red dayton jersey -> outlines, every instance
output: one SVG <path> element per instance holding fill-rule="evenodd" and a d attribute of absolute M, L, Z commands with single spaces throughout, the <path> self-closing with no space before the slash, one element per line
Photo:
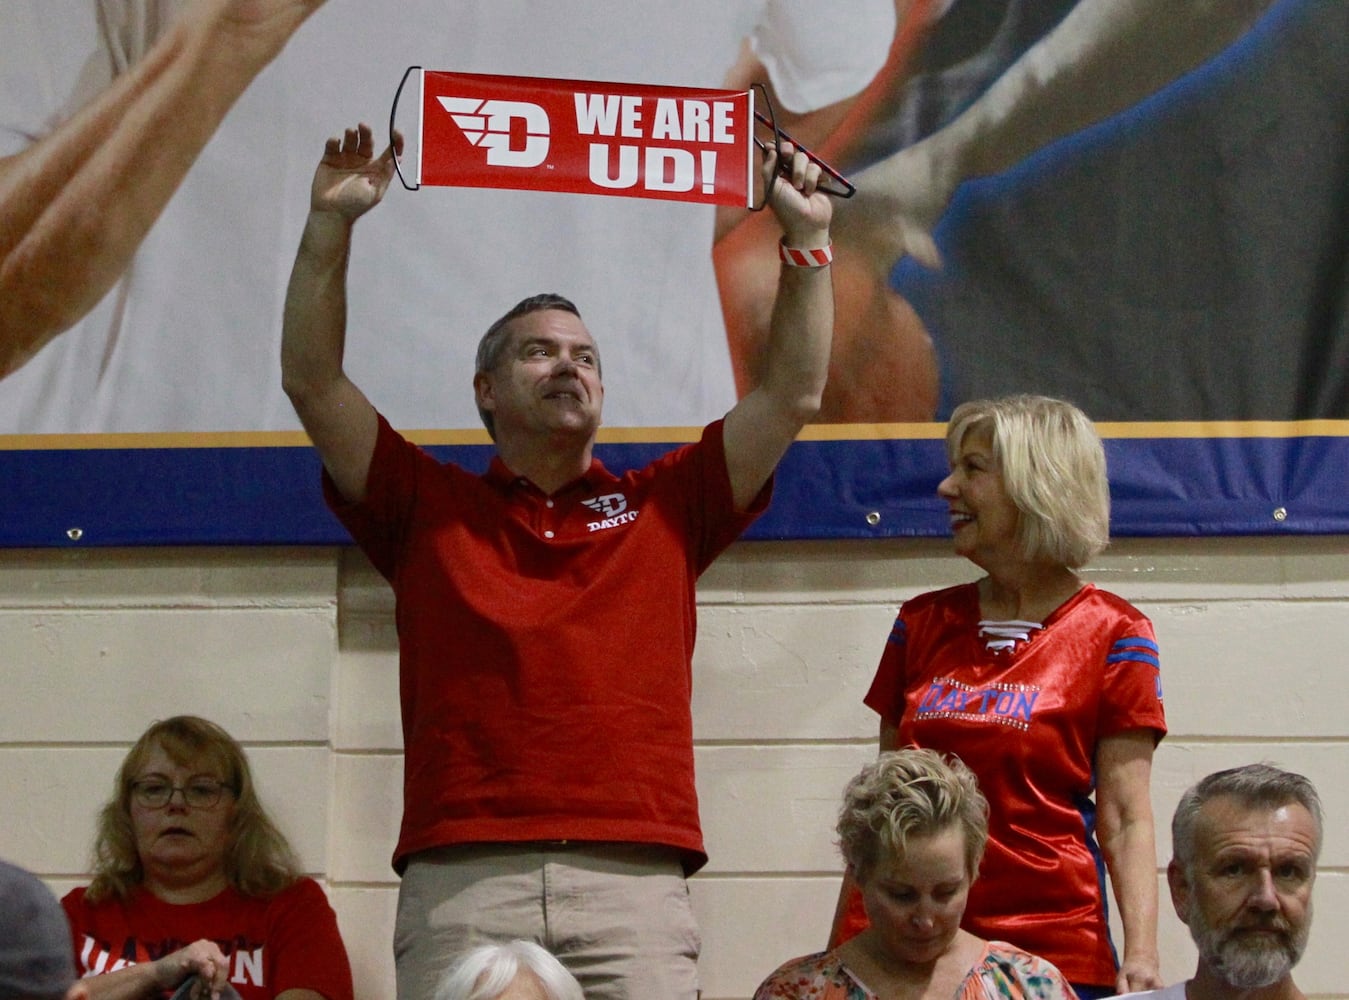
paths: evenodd
<path fill-rule="evenodd" d="M 1094 754 L 1102 738 L 1143 727 L 1165 734 L 1157 647 L 1150 621 L 1126 601 L 1090 585 L 1084 586 L 1011 651 L 992 652 L 979 632 L 980 612 L 977 585 L 969 584 L 922 595 L 903 604 L 865 703 L 898 729 L 898 746 L 915 745 L 956 754 L 974 771 L 991 808 L 988 846 L 970 897 L 963 926 L 980 937 L 1007 941 L 1053 962 L 1073 983 L 1113 985 L 1117 968 L 1106 919 L 1103 860 L 1095 839 Z"/>
<path fill-rule="evenodd" d="M 619 478 L 595 461 L 585 475 L 548 497 L 497 459 L 482 477 L 438 460 L 398 435 L 382 417 L 363 503 L 343 503 L 325 477 L 330 505 L 395 591 L 404 741 L 404 818 L 394 862 L 398 871 L 416 851 L 453 844 L 573 840 L 663 844 L 679 849 L 690 872 L 705 862 L 694 783 L 691 704 L 697 577 L 767 505 L 767 486 L 750 511 L 735 511 L 719 420 L 705 429 L 702 438 Z"/>
<path fill-rule="evenodd" d="M 137 887 L 126 902 L 111 899 L 95 905 L 85 900 L 85 888 L 74 889 L 61 900 L 72 928 L 77 973 L 82 977 L 117 971 L 127 965 L 154 961 L 202 938 L 216 942 L 230 961 L 229 981 L 244 1000 L 270 1000 L 288 989 L 306 989 L 318 992 L 328 1000 L 353 1000 L 352 973 L 334 914 L 319 884 L 303 877 L 277 895 L 269 898 L 247 897 L 231 887 L 199 904 L 170 904 Z"/>

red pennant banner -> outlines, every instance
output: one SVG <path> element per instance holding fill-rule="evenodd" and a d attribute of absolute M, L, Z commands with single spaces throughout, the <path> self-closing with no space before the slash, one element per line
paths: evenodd
<path fill-rule="evenodd" d="M 624 196 L 748 206 L 753 189 L 752 92 L 422 71 L 418 183 L 428 185 L 522 189 Z"/>

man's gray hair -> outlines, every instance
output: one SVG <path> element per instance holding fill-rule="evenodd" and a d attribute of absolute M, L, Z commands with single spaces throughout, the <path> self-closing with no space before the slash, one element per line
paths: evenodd
<path fill-rule="evenodd" d="M 536 943 L 524 940 L 480 945 L 462 954 L 450 968 L 438 986 L 433 1000 L 496 1000 L 514 981 L 522 971 L 530 972 L 539 980 L 549 1000 L 585 1000 L 578 982 L 556 957 Z"/>
<path fill-rule="evenodd" d="M 1311 781 L 1301 774 L 1284 770 L 1263 761 L 1212 773 L 1187 790 L 1182 796 L 1172 820 L 1173 857 L 1187 875 L 1192 875 L 1195 858 L 1195 841 L 1198 813 L 1205 804 L 1217 798 L 1230 797 L 1251 808 L 1276 808 L 1294 803 L 1302 805 L 1313 817 L 1316 828 L 1315 858 L 1319 857 L 1323 819 L 1319 796 Z"/>

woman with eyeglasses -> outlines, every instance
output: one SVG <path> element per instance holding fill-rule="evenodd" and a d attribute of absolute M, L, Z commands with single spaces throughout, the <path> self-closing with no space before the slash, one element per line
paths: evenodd
<path fill-rule="evenodd" d="M 77 968 L 94 1000 L 158 998 L 193 980 L 192 995 L 229 997 L 231 988 L 244 1000 L 353 1000 L 351 969 L 334 914 L 319 884 L 298 874 L 298 864 L 286 840 L 262 809 L 242 747 L 218 725 L 194 716 L 178 716 L 152 724 L 131 749 L 117 773 L 113 798 L 101 809 L 94 849 L 94 880 L 87 888 L 73 890 L 61 901 L 71 923 Z"/>

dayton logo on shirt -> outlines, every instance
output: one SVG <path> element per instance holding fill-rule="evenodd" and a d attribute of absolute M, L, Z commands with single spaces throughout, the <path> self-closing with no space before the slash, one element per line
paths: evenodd
<path fill-rule="evenodd" d="M 513 101 L 440 96 L 439 101 L 471 144 L 487 151 L 486 162 L 494 166 L 533 168 L 543 163 L 549 151 L 550 121 L 544 108 L 532 103 Z M 523 144 L 513 149 L 513 132 L 523 136 Z"/>
<path fill-rule="evenodd" d="M 998 683 L 977 687 L 961 683 L 948 678 L 937 678 L 932 681 L 918 705 L 917 719 L 955 718 L 1010 726 L 1024 730 L 1029 730 L 1040 689 L 1031 685 Z"/>
<path fill-rule="evenodd" d="M 138 941 L 134 936 L 121 942 L 121 958 L 114 958 L 112 950 L 85 933 L 79 948 L 79 967 L 83 978 L 117 971 L 141 961 L 153 961 L 186 947 L 190 943 L 171 939 L 155 942 Z M 216 940 L 230 965 L 229 981 L 235 985 L 265 987 L 264 972 L 264 945 L 249 947 L 251 943 L 240 937 L 233 940 Z"/>
<path fill-rule="evenodd" d="M 580 501 L 588 508 L 603 516 L 602 520 L 587 522 L 588 531 L 592 532 L 613 528 L 636 519 L 639 512 L 635 510 L 629 511 L 626 495 L 620 493 L 613 493 Z"/>

